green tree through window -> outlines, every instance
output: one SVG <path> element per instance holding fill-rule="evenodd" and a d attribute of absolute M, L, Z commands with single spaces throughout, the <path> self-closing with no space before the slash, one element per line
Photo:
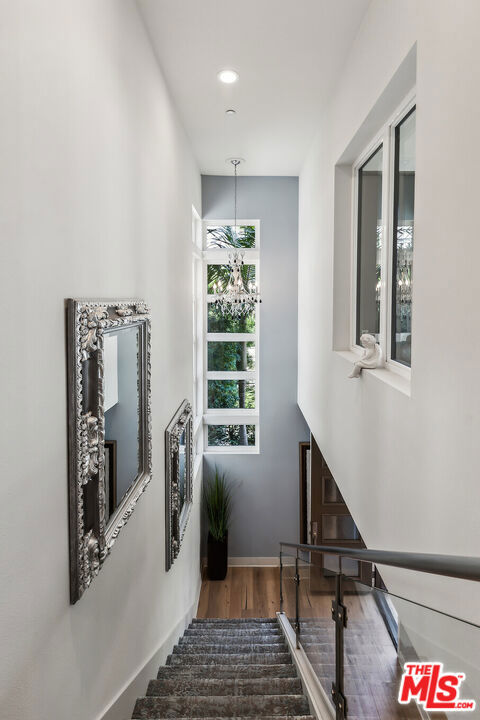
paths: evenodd
<path fill-rule="evenodd" d="M 207 332 L 211 335 L 220 334 L 248 334 L 252 336 L 252 342 L 239 339 L 229 341 L 224 338 L 220 340 L 210 337 L 207 346 L 207 372 L 251 372 L 256 370 L 256 343 L 255 339 L 256 325 L 256 315 L 255 311 L 243 316 L 224 315 L 214 302 L 209 302 L 207 306 Z M 237 249 L 246 251 L 244 264 L 241 271 L 243 281 L 247 287 L 256 282 L 256 265 L 248 260 L 248 251 L 256 247 L 256 225 L 239 225 L 235 229 L 228 225 L 206 224 L 206 250 L 217 250 L 222 251 L 220 262 L 212 261 L 212 255 L 208 255 L 207 274 L 207 294 L 211 297 L 219 288 L 226 289 L 230 276 L 230 271 L 225 259 L 225 251 Z M 209 377 L 207 385 L 207 410 L 239 409 L 239 411 L 257 409 L 256 384 L 254 377 L 238 379 L 216 379 Z M 255 424 L 228 424 L 224 415 L 222 424 L 208 425 L 208 446 L 255 445 L 256 428 Z"/>

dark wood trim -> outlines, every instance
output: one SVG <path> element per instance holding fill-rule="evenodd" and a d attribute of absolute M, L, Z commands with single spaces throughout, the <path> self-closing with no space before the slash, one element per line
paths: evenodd
<path fill-rule="evenodd" d="M 116 481 L 117 477 L 117 440 L 105 440 L 104 444 L 106 452 L 107 448 L 110 452 L 109 459 L 109 477 L 105 479 L 108 483 L 109 491 L 109 514 L 112 515 L 117 506 L 117 485 Z"/>
<path fill-rule="evenodd" d="M 340 491 L 336 485 L 335 480 L 317 443 L 312 434 L 311 439 L 311 496 L 312 522 L 317 530 L 316 537 L 312 533 L 312 544 L 327 546 L 341 545 L 348 548 L 366 548 L 356 523 L 357 537 L 349 539 L 324 537 L 324 524 L 325 518 L 335 516 L 351 517 L 353 523 L 355 523 Z M 359 574 L 358 579 L 371 585 L 372 573 L 372 567 L 370 563 L 358 562 Z M 327 493 L 326 491 L 327 481 L 332 483 L 336 493 L 336 502 L 326 502 Z M 323 572 L 328 572 L 324 565 L 323 554 L 313 553 L 312 558 L 312 563 L 321 567 Z"/>
<path fill-rule="evenodd" d="M 310 441 L 299 442 L 299 505 L 300 521 L 299 525 L 300 543 L 308 543 L 307 512 L 307 471 L 306 454 L 310 447 Z"/>

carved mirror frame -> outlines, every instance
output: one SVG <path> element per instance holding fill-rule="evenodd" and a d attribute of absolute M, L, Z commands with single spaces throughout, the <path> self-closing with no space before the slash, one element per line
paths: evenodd
<path fill-rule="evenodd" d="M 192 407 L 188 400 L 184 400 L 167 428 L 165 435 L 166 459 L 166 570 L 168 571 L 178 556 L 190 513 L 193 496 L 193 418 Z M 183 507 L 181 506 L 180 485 L 180 467 L 179 456 L 180 440 L 185 430 L 185 494 Z"/>
<path fill-rule="evenodd" d="M 68 416 L 69 444 L 70 598 L 72 604 L 79 599 L 98 573 L 111 550 L 120 531 L 131 515 L 139 498 L 151 480 L 151 462 L 150 317 L 147 305 L 141 300 L 105 300 L 67 299 Z M 139 420 L 139 473 L 107 523 L 106 518 L 104 383 L 104 333 L 109 330 L 133 326 L 139 327 L 138 380 Z"/>

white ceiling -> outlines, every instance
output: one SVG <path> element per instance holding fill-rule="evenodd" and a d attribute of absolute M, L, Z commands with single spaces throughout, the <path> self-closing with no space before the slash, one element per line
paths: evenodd
<path fill-rule="evenodd" d="M 224 161 L 232 156 L 246 159 L 239 172 L 245 175 L 297 175 L 316 130 L 319 115 L 336 82 L 370 0 L 230 0 L 138 0 L 167 82 L 203 173 L 221 174 L 233 172 L 231 166 Z M 230 86 L 218 82 L 217 73 L 221 68 L 235 68 L 240 74 L 239 82 Z M 236 116 L 227 116 L 224 111 L 229 108 L 236 109 Z"/>

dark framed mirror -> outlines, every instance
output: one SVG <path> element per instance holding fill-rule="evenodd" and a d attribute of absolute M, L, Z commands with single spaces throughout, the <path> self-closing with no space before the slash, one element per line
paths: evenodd
<path fill-rule="evenodd" d="M 71 603 L 76 602 L 90 585 L 111 550 L 120 531 L 131 515 L 139 498 L 151 479 L 150 384 L 150 318 L 146 304 L 139 300 L 86 300 L 68 299 L 67 304 L 68 411 L 69 443 L 70 575 Z"/>
<path fill-rule="evenodd" d="M 184 400 L 178 409 L 166 430 L 165 444 L 166 448 L 166 569 L 169 570 L 179 553 L 184 533 L 188 522 L 193 496 L 193 420 L 192 407 L 188 400 Z"/>

